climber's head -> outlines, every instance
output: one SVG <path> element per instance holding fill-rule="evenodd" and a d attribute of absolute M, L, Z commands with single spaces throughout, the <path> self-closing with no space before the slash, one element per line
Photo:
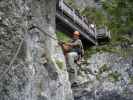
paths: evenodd
<path fill-rule="evenodd" d="M 75 39 L 78 39 L 80 35 L 81 34 L 77 31 L 74 31 L 73 35 Z"/>

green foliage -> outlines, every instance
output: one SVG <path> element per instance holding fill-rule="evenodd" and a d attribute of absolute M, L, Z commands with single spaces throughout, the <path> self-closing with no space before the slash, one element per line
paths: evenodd
<path fill-rule="evenodd" d="M 82 15 L 87 16 L 87 18 L 91 24 L 92 23 L 95 22 L 98 27 L 103 26 L 107 23 L 107 19 L 105 15 L 104 17 L 103 11 L 101 9 L 91 8 L 85 8 L 81 13 Z"/>
<path fill-rule="evenodd" d="M 133 77 L 129 77 L 129 84 L 133 84 Z"/>
<path fill-rule="evenodd" d="M 61 70 L 63 70 L 64 66 L 63 62 L 62 62 L 58 60 L 56 60 L 56 63 Z"/>
<path fill-rule="evenodd" d="M 100 74 L 104 72 L 109 70 L 109 67 L 105 64 L 104 64 L 100 67 L 99 72 Z"/>
<path fill-rule="evenodd" d="M 114 41 L 116 42 L 112 42 L 105 45 L 102 45 L 89 48 L 85 51 L 85 57 L 84 55 L 85 59 L 86 59 L 90 58 L 93 54 L 100 53 L 107 53 L 105 52 L 110 53 L 114 53 L 126 58 L 127 57 L 130 55 L 133 55 L 133 51 L 132 53 L 133 49 L 133 48 L 128 47 L 130 48 L 126 47 L 128 48 L 121 48 L 120 44 L 121 46 L 121 42 L 119 41 Z M 122 38 L 118 38 L 122 41 L 126 41 Z"/>
<path fill-rule="evenodd" d="M 133 36 L 130 36 L 129 33 L 132 32 L 133 26 L 133 1 L 129 0 L 101 0 L 102 8 L 98 9 L 94 8 L 86 8 L 82 13 L 82 14 L 87 16 L 87 17 L 90 21 L 92 24 L 92 21 L 96 23 L 97 27 L 97 28 L 105 25 L 105 26 L 109 27 L 108 28 L 111 32 L 111 38 L 112 36 L 110 43 L 106 45 L 100 46 L 98 46 L 94 48 L 88 49 L 87 52 L 88 57 L 89 57 L 93 54 L 99 52 L 107 52 L 116 53 L 124 57 L 127 57 L 128 55 L 132 55 L 133 53 L 131 53 L 133 49 L 131 48 L 124 48 L 124 49 L 120 47 L 120 45 L 128 42 L 129 43 L 133 43 Z"/>
<path fill-rule="evenodd" d="M 108 45 L 98 46 L 92 47 L 87 49 L 85 52 L 85 57 L 86 59 L 90 57 L 94 54 L 99 53 L 97 52 L 102 53 L 103 52 L 116 53 L 120 53 L 120 50 L 119 50 L 111 44 L 106 44 Z"/>
<path fill-rule="evenodd" d="M 131 30 L 132 30 L 133 26 L 133 1 L 131 0 L 113 0 L 107 1 L 109 0 L 104 0 L 102 4 L 103 4 L 103 7 L 105 11 L 109 17 L 107 18 L 109 18 L 108 22 L 108 26 L 112 31 L 114 33 L 126 33 Z"/>
<path fill-rule="evenodd" d="M 105 64 L 103 64 L 100 68 L 96 76 L 96 79 L 99 80 L 100 80 L 101 74 L 104 72 L 109 71 L 109 67 Z"/>
<path fill-rule="evenodd" d="M 97 74 L 96 77 L 97 80 L 100 80 L 100 74 Z"/>
<path fill-rule="evenodd" d="M 94 54 L 97 53 L 96 49 L 92 48 L 87 48 L 89 49 L 85 50 L 84 58 L 87 59 L 90 57 L 92 57 L 90 56 Z"/>
<path fill-rule="evenodd" d="M 43 90 L 42 85 L 43 87 L 43 82 L 44 81 L 40 80 L 37 85 L 38 85 L 38 95 L 41 95 L 41 93 Z"/>
<path fill-rule="evenodd" d="M 74 0 L 66 0 L 66 2 L 70 5 L 72 5 L 74 2 Z"/>
<path fill-rule="evenodd" d="M 69 6 L 73 8 L 78 9 L 78 8 L 75 4 L 75 0 L 65 0 L 66 3 L 70 5 Z"/>
<path fill-rule="evenodd" d="M 119 81 L 119 79 L 121 75 L 122 74 L 120 74 L 116 71 L 117 72 L 113 72 L 108 75 L 109 79 L 114 82 Z"/>
<path fill-rule="evenodd" d="M 127 40 L 131 42 L 133 42 L 133 37 L 127 36 L 127 33 L 132 32 L 133 26 L 133 1 L 131 0 L 101 0 L 101 3 L 102 7 L 98 9 L 96 8 L 84 8 L 86 9 L 82 12 L 82 16 L 83 15 L 87 16 L 88 20 L 90 20 L 91 24 L 93 22 L 95 22 L 97 26 L 97 28 L 103 26 L 107 26 L 109 30 L 110 30 L 112 34 L 111 33 L 112 37 L 112 41 L 110 41 L 114 44 L 119 42 L 120 43 Z"/>
<path fill-rule="evenodd" d="M 65 42 L 69 41 L 70 39 L 71 38 L 64 33 L 62 32 L 56 32 L 57 37 L 59 40 L 63 40 Z"/>

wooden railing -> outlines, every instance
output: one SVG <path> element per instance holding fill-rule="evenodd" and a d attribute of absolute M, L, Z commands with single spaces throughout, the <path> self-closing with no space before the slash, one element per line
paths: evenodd
<path fill-rule="evenodd" d="M 111 38 L 110 33 L 107 29 L 107 27 L 105 27 L 102 29 L 100 29 L 97 31 L 96 25 L 92 24 L 96 27 L 91 27 L 91 24 L 87 23 L 87 22 L 84 18 L 84 17 L 79 14 L 79 12 L 72 8 L 62 0 L 58 0 L 57 6 L 58 8 L 62 13 L 62 16 L 65 16 L 63 14 L 64 14 L 70 18 L 71 20 L 72 18 L 72 23 L 75 23 L 75 27 L 77 25 L 79 27 L 83 30 L 85 34 L 87 34 L 96 39 L 101 38 L 106 38 L 104 37 Z M 104 32 L 102 32 L 100 31 L 104 30 Z"/>
<path fill-rule="evenodd" d="M 86 32 L 90 34 L 94 37 L 98 36 L 96 34 L 96 32 L 95 32 L 89 27 L 89 23 L 88 25 L 84 20 L 84 18 L 77 13 L 76 13 L 75 9 L 73 9 L 69 6 L 62 0 L 59 0 L 58 4 L 58 8 L 64 13 L 68 15 L 66 16 L 69 16 L 72 20 L 73 18 L 73 22 L 77 24 L 81 27 L 82 27 L 82 29 L 86 30 Z"/>
<path fill-rule="evenodd" d="M 111 38 L 111 36 L 110 31 L 106 28 L 108 27 L 104 26 L 100 28 L 99 28 L 97 32 L 98 34 L 97 33 L 97 38 L 101 38 L 106 37 Z"/>

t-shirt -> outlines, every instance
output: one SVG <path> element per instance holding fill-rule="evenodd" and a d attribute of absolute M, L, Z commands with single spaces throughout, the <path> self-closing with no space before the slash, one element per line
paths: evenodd
<path fill-rule="evenodd" d="M 73 46 L 72 51 L 79 52 L 77 53 L 82 53 L 83 55 L 84 51 L 82 43 L 83 42 L 79 39 L 73 39 L 71 42 L 71 43 Z"/>

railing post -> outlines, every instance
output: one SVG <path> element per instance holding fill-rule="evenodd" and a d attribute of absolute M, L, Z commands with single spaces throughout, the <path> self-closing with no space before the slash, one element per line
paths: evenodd
<path fill-rule="evenodd" d="M 75 22 L 75 10 L 73 8 L 73 14 L 74 24 Z"/>
<path fill-rule="evenodd" d="M 61 0 L 61 9 L 63 9 L 63 0 Z"/>
<path fill-rule="evenodd" d="M 83 23 L 84 21 L 83 16 L 81 16 L 82 20 L 82 26 L 83 28 Z"/>
<path fill-rule="evenodd" d="M 110 39 L 111 39 L 111 34 L 109 30 L 108 34 Z"/>
<path fill-rule="evenodd" d="M 106 34 L 107 38 L 109 34 L 108 33 L 107 27 L 105 25 Z"/>
<path fill-rule="evenodd" d="M 96 25 L 94 23 L 94 34 L 96 40 Z"/>
<path fill-rule="evenodd" d="M 64 10 L 63 3 L 65 1 L 62 0 L 60 0 L 61 5 L 62 17 L 63 15 L 63 8 Z"/>
<path fill-rule="evenodd" d="M 84 29 L 85 25 L 84 27 L 84 16 L 81 16 L 82 20 L 82 24 L 80 25 L 82 25 L 82 29 Z"/>

